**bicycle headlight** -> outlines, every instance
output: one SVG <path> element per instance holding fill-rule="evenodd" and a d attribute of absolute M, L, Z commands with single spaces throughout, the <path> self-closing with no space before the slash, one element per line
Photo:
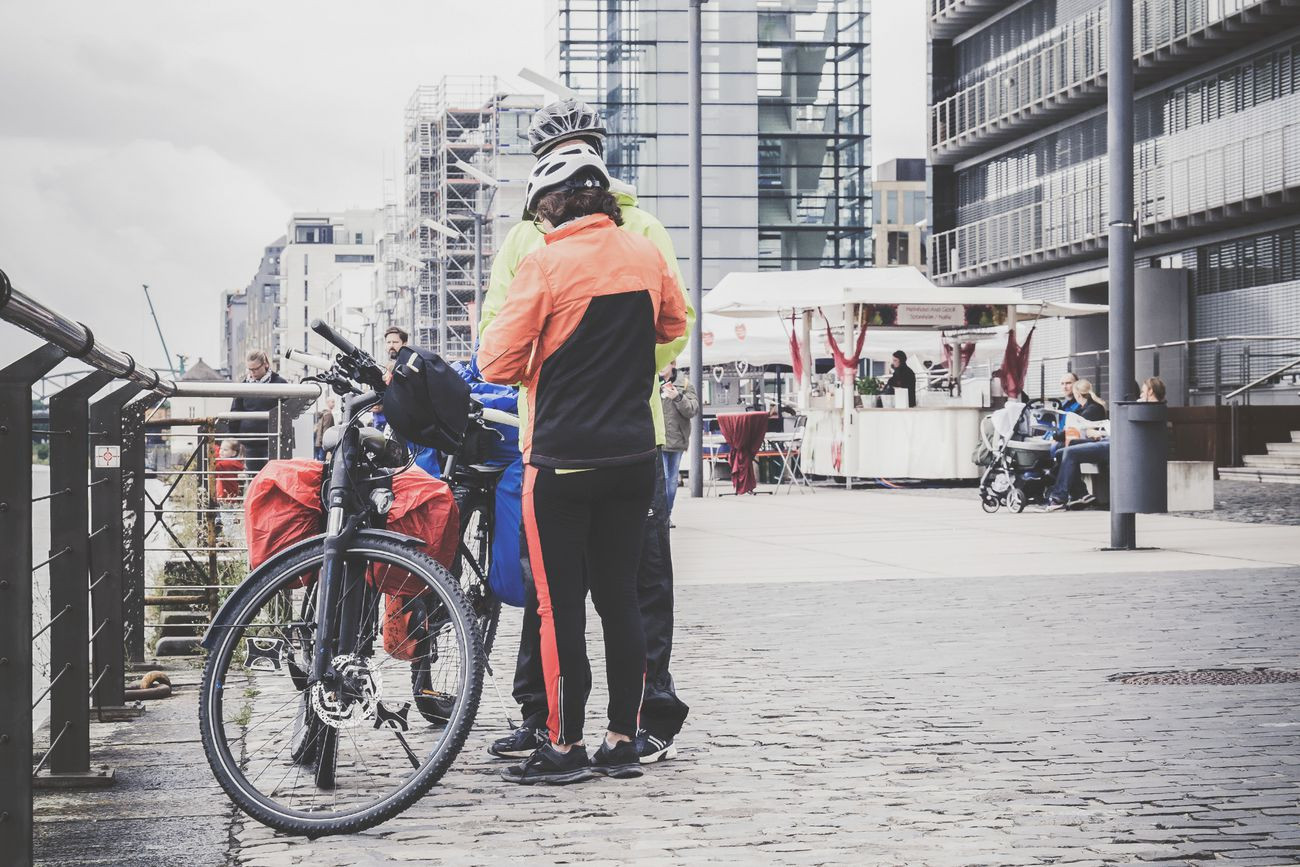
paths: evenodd
<path fill-rule="evenodd" d="M 384 488 L 377 488 L 372 490 L 369 496 L 370 501 L 379 515 L 387 515 L 391 509 L 394 501 L 394 494 L 390 489 Z"/>

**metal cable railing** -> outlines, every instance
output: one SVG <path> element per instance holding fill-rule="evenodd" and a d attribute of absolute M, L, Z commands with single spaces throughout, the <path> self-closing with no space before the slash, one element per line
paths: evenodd
<path fill-rule="evenodd" d="M 168 504 L 146 488 L 166 481 L 170 465 L 147 471 L 146 413 L 170 397 L 273 398 L 273 410 L 257 414 L 268 432 L 236 436 L 244 442 L 266 440 L 268 457 L 289 456 L 293 448 L 291 420 L 322 393 L 319 385 L 177 382 L 98 340 L 90 327 L 58 313 L 15 288 L 0 270 L 0 318 L 42 339 L 43 345 L 0 370 L 0 850 L 17 864 L 32 861 L 32 793 L 39 786 L 101 786 L 112 782 L 112 773 L 91 767 L 89 727 L 92 714 L 101 719 L 132 719 L 141 709 L 127 705 L 125 685 L 129 664 L 144 662 L 147 642 L 167 626 L 166 617 L 147 618 L 146 575 L 153 562 L 146 557 L 146 519 Z M 189 512 L 173 501 L 164 522 L 188 516 L 197 532 L 166 531 L 180 554 L 210 564 L 218 546 L 202 528 L 212 525 L 221 504 L 198 498 Z M 33 387 L 69 358 L 91 367 L 48 396 L 49 417 L 38 432 L 48 446 L 49 472 L 33 468 Z M 203 488 L 216 484 L 207 454 L 216 426 L 198 442 L 199 464 L 208 476 L 177 476 L 172 492 L 188 478 Z M 48 549 L 33 557 L 35 518 L 48 534 Z M 217 588 L 207 588 L 199 602 L 206 618 L 217 600 Z M 200 572 L 193 583 L 215 584 L 208 572 Z M 243 561 L 240 545 L 228 549 Z"/>

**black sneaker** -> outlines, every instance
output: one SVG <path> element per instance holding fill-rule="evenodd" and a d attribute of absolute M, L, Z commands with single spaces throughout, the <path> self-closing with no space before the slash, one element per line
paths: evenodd
<path fill-rule="evenodd" d="M 559 752 L 549 742 L 534 751 L 529 758 L 519 765 L 508 768 L 500 774 L 505 781 L 521 784 L 548 784 L 559 785 L 581 782 L 592 778 L 594 774 L 584 746 L 574 746 L 566 753 Z"/>
<path fill-rule="evenodd" d="M 663 739 L 642 730 L 633 743 L 641 764 L 650 764 L 676 758 L 677 751 L 672 738 Z"/>
<path fill-rule="evenodd" d="M 612 749 L 602 737 L 602 744 L 591 760 L 591 767 L 594 772 L 618 779 L 638 777 L 643 774 L 640 765 L 639 757 L 632 741 L 619 741 Z"/>
<path fill-rule="evenodd" d="M 544 726 L 540 727 L 526 723 L 514 731 L 511 735 L 498 739 L 489 746 L 488 751 L 490 755 L 499 758 L 528 758 L 540 747 L 545 745 L 548 741 L 547 730 Z"/>

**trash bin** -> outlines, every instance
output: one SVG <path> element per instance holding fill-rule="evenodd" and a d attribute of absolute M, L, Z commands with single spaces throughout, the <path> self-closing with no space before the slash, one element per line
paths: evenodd
<path fill-rule="evenodd" d="M 1129 401 L 1113 403 L 1111 460 L 1118 483 L 1111 486 L 1110 507 L 1114 513 L 1162 513 L 1168 510 L 1167 460 L 1168 454 L 1168 406 L 1162 403 Z"/>

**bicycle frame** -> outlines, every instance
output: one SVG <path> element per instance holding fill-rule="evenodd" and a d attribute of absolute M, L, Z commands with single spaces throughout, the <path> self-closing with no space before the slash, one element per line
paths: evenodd
<path fill-rule="evenodd" d="M 351 422 L 361 413 L 380 402 L 380 395 L 370 392 L 344 400 L 344 431 L 332 461 L 330 480 L 323 497 L 327 518 L 324 540 L 324 559 L 317 585 L 317 631 L 309 682 L 313 683 L 336 678 L 332 662 L 338 655 L 352 653 L 356 648 L 349 643 L 357 636 L 364 605 L 364 575 L 350 575 L 344 556 L 366 518 L 367 505 L 356 506 L 365 493 L 356 490 L 352 471 L 357 464 L 360 445 L 360 432 Z"/>

